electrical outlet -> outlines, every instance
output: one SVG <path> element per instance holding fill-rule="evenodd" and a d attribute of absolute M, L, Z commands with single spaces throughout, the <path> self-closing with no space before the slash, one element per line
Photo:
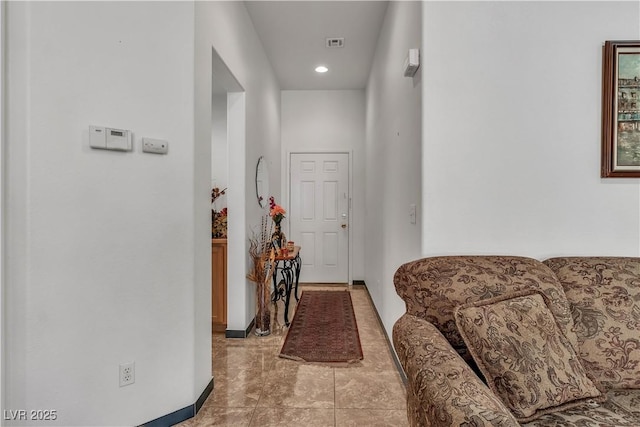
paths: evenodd
<path fill-rule="evenodd" d="M 119 365 L 119 383 L 120 387 L 126 386 L 135 383 L 135 362 L 124 364 Z"/>

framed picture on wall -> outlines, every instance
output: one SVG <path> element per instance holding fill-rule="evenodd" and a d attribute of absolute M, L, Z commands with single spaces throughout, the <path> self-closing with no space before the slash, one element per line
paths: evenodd
<path fill-rule="evenodd" d="M 602 136 L 602 152 L 601 177 L 605 178 L 614 177 L 627 177 L 636 178 L 640 177 L 640 41 L 605 41 L 603 56 L 603 100 L 602 113 L 603 117 Z"/>

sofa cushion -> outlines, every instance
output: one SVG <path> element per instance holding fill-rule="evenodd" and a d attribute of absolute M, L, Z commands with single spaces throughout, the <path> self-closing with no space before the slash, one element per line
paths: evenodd
<path fill-rule="evenodd" d="M 593 402 L 587 403 L 567 409 L 561 412 L 546 414 L 533 421 L 523 424 L 523 427 L 545 427 L 584 426 L 623 427 L 640 427 L 640 389 L 633 390 L 627 389 L 625 390 L 610 390 L 607 394 L 607 401 L 600 404 Z"/>
<path fill-rule="evenodd" d="M 640 258 L 584 257 L 571 257 L 569 258 L 554 258 L 544 261 L 556 274 L 563 286 L 570 303 L 578 340 L 578 351 L 584 365 L 605 388 L 640 388 Z"/>
<path fill-rule="evenodd" d="M 603 396 L 586 374 L 572 345 L 562 332 L 542 295 L 534 291 L 525 291 L 500 296 L 464 305 L 455 309 L 455 319 L 461 334 L 472 356 L 485 377 L 489 386 L 521 422 L 533 420 L 546 413 L 559 411 Z"/>
<path fill-rule="evenodd" d="M 546 295 L 552 303 L 551 309 L 562 330 L 572 343 L 576 343 L 576 336 L 572 330 L 573 325 L 568 302 L 561 285 L 551 270 L 539 261 L 529 258 L 509 256 L 445 256 L 426 258 L 407 263 L 398 268 L 394 277 L 394 283 L 398 294 L 404 299 L 408 313 L 424 319 L 435 325 L 459 353 L 469 361 L 464 343 L 458 332 L 453 316 L 453 311 L 456 306 L 489 298 L 511 292 L 527 289 L 538 290 Z"/>

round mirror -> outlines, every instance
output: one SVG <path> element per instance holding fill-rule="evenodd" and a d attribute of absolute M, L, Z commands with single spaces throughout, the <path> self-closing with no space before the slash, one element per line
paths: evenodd
<path fill-rule="evenodd" d="M 256 171 L 256 191 L 258 202 L 260 207 L 264 208 L 268 206 L 269 188 L 269 175 L 268 170 L 267 163 L 263 156 L 261 156 L 258 161 Z"/>

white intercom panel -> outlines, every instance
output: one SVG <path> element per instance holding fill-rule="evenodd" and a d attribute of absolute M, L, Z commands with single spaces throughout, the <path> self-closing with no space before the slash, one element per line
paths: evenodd
<path fill-rule="evenodd" d="M 132 151 L 132 136 L 131 131 L 128 130 L 111 128 L 96 126 L 90 126 L 89 137 L 90 147 L 98 149 L 114 150 L 119 151 Z"/>

